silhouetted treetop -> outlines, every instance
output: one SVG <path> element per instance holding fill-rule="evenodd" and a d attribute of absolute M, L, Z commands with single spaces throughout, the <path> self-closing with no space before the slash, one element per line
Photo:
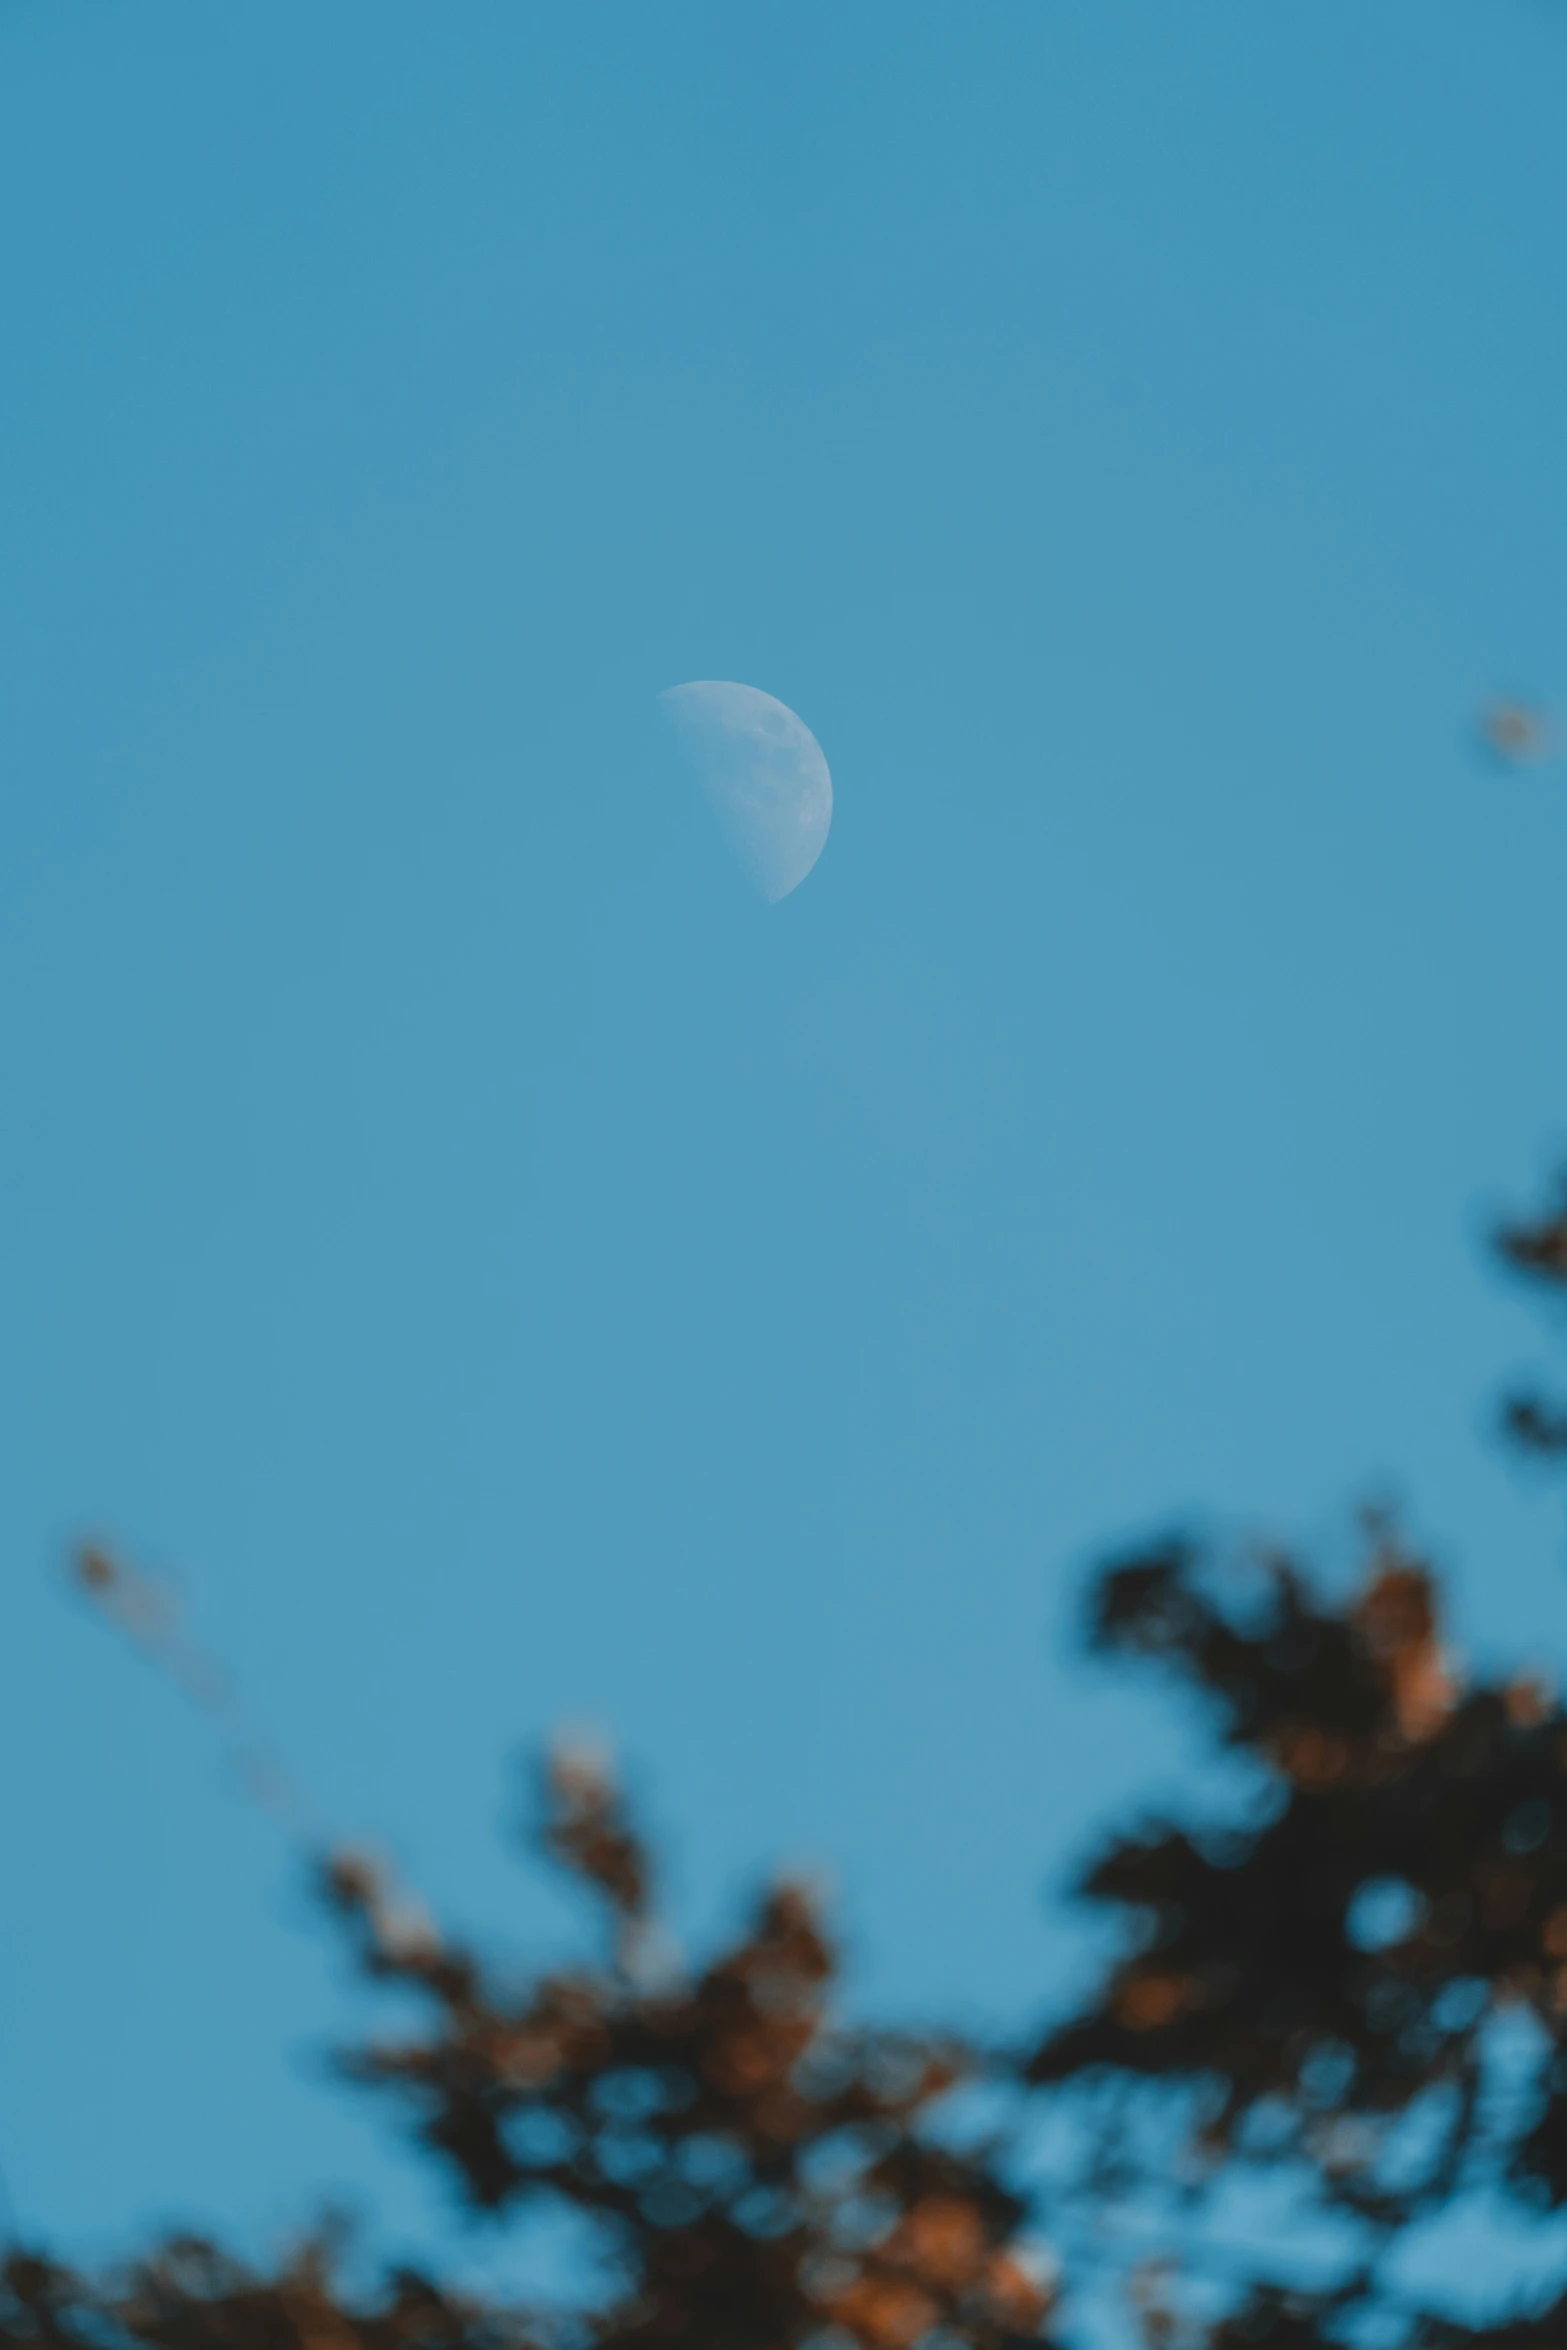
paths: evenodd
<path fill-rule="evenodd" d="M 1322 2042 L 1336 2042 L 1343 2085 L 1330 2097 L 1319 2065 L 1310 2091 L 1313 2108 L 1387 2110 L 1460 2061 L 1492 1996 L 1527 2000 L 1553 2018 L 1567 1989 L 1567 1720 L 1534 1682 L 1459 1687 L 1440 1646 L 1430 1578 L 1401 1556 L 1381 1556 L 1364 1592 L 1341 1612 L 1312 1599 L 1292 1567 L 1269 1566 L 1263 1603 L 1239 1623 L 1202 1590 L 1197 1555 L 1174 1546 L 1111 1570 L 1097 1593 L 1098 1644 L 1156 1657 L 1217 1699 L 1225 1742 L 1246 1752 L 1263 1774 L 1263 1820 L 1205 1833 L 1170 1827 L 1115 1841 L 1088 1871 L 1085 1894 L 1135 1913 L 1139 1947 L 1118 1966 L 1089 2017 L 1050 2037 L 1033 2062 L 1040 2079 L 1097 2060 L 1148 2070 L 1215 2070 L 1226 2083 L 1230 2119 L 1264 2095 L 1297 2091 Z M 1488 1996 L 1442 1997 L 1455 1977 Z"/>
<path fill-rule="evenodd" d="M 1114 1926 L 1114 1948 L 1078 2013 L 1019 2048 L 846 2021 L 837 1948 L 809 1885 L 774 1882 L 730 1942 L 688 1967 L 663 1938 L 651 1857 L 609 1767 L 590 1747 L 560 1747 L 542 1775 L 535 1844 L 593 1904 L 600 1936 L 589 1960 L 517 1978 L 447 1933 L 368 1855 L 321 1849 L 306 1807 L 227 1683 L 187 1638 L 169 1597 L 98 1548 L 82 1555 L 79 1588 L 206 1712 L 253 1792 L 301 1843 L 367 1989 L 395 1989 L 399 2029 L 342 2053 L 340 2072 L 387 2104 L 466 2210 L 502 2227 L 565 2209 L 586 2226 L 576 2297 L 564 2311 L 512 2308 L 404 2269 L 355 2292 L 324 2233 L 267 2274 L 187 2237 L 104 2279 L 16 2249 L 0 2275 L 0 2350 L 1037 2350 L 1107 2338 L 1084 2330 L 1107 2290 L 1150 2350 L 1558 2350 L 1567 2340 L 1567 2294 L 1530 2293 L 1497 2249 L 1493 2319 L 1467 2328 L 1417 2280 L 1421 2227 L 1482 2205 L 1525 2228 L 1567 2204 L 1567 1713 L 1536 1680 L 1463 1675 L 1444 1641 L 1436 1577 L 1385 1518 L 1372 1518 L 1359 1587 L 1335 1596 L 1283 1552 L 1229 1556 L 1174 1538 L 1113 1561 L 1091 1587 L 1087 1642 L 1115 1669 L 1154 1668 L 1194 1697 L 1230 1800 L 1147 1817 L 1105 1837 L 1080 1877 L 1081 1898 Z M 1499 1235 L 1501 1258 L 1550 1297 L 1567 1291 L 1567 1186 L 1543 1214 Z M 1525 1393 L 1506 1407 L 1512 1432 L 1536 1452 L 1567 1453 L 1567 1409 Z M 956 2091 L 982 2087 L 992 2134 L 957 2127 Z M 1258 2196 L 1282 2184 L 1290 2223 Z"/>
<path fill-rule="evenodd" d="M 329 1862 L 324 1883 L 368 1974 L 422 1994 L 429 2028 L 346 2056 L 349 2076 L 393 2097 L 473 2207 L 494 2212 L 550 2196 L 596 2223 L 613 2289 L 590 2323 L 595 2343 L 741 2350 L 804 2341 L 828 2326 L 869 2350 L 901 2350 L 940 2328 L 953 2343 L 996 2345 L 1038 2339 L 1049 2299 L 1020 2237 L 1026 2209 L 984 2153 L 958 2152 L 927 2128 L 934 2110 L 975 2060 L 958 2042 L 848 2029 L 832 2013 L 838 1960 L 809 1889 L 786 1881 L 763 1896 L 743 1937 L 688 1976 L 653 1942 L 649 1863 L 612 1780 L 591 1755 L 566 1749 L 546 1773 L 542 1846 L 598 1897 L 606 1929 L 603 1961 L 512 1988 L 471 1955 L 389 1916 L 377 1875 L 356 1859 Z"/>
<path fill-rule="evenodd" d="M 1521 2190 L 1533 2208 L 1567 2201 L 1567 2066 L 1556 2052 L 1567 2001 L 1567 1715 L 1531 1680 L 1462 1684 L 1442 1645 L 1433 1578 L 1380 1527 L 1362 1591 L 1338 1607 L 1313 1594 L 1299 1568 L 1277 1558 L 1224 1574 L 1190 1544 L 1169 1541 L 1111 1567 L 1093 1592 L 1091 1642 L 1103 1654 L 1152 1660 L 1203 1694 L 1220 1741 L 1254 1766 L 1251 1796 L 1227 1824 L 1157 1821 L 1111 1840 L 1085 1871 L 1080 1892 L 1124 1919 L 1123 1951 L 1085 2011 L 1044 2038 L 1027 2065 L 1041 2087 L 1118 2074 L 1191 2088 L 1194 2148 L 1208 2160 L 1304 2168 L 1318 2203 L 1339 2208 L 1374 2239 L 1393 2236 L 1482 2178 Z M 1370 2267 L 1347 2292 L 1322 2295 L 1314 2314 L 1298 2298 L 1268 2297 L 1214 2343 L 1316 2341 L 1324 2317 L 1380 2298 Z M 1530 2026 L 1527 2088 L 1506 2111 L 1494 2094 L 1498 2022 Z M 1245 1605 L 1216 1595 L 1239 1584 L 1250 1591 Z"/>

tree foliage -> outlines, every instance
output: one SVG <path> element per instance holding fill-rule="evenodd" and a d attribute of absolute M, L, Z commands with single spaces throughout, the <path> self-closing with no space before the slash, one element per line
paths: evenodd
<path fill-rule="evenodd" d="M 551 2203 L 586 2221 L 598 2253 L 569 2314 L 503 2307 L 402 2270 L 363 2294 L 342 2283 L 328 2233 L 261 2275 L 202 2241 L 170 2241 L 121 2276 L 88 2277 L 32 2248 L 13 2247 L 0 2280 L 0 2349 L 111 2350 L 1000 2350 L 1085 2339 L 1083 2259 L 1121 2271 L 1128 2322 L 1154 2350 L 1318 2350 L 1330 2341 L 1537 2350 L 1567 2342 L 1567 2291 L 1546 2307 L 1513 2298 L 1498 2212 L 1545 2225 L 1567 2200 L 1567 1712 L 1534 1681 L 1463 1679 L 1444 1647 L 1436 1578 L 1379 1519 L 1359 1589 L 1328 1597 L 1299 1563 L 1278 1555 L 1215 1556 L 1186 1538 L 1157 1541 L 1105 1569 L 1091 1591 L 1090 1645 L 1117 1668 L 1157 1667 L 1199 1698 L 1212 1751 L 1239 1774 L 1228 1814 L 1147 1819 L 1108 1838 L 1083 1872 L 1081 1899 L 1117 1924 L 1116 1949 L 1080 2011 L 1009 2047 L 848 2025 L 839 2009 L 839 1961 L 815 1896 L 802 1884 L 775 1884 L 734 1942 L 688 1972 L 668 1958 L 656 1923 L 653 1863 L 607 1768 L 588 1751 L 562 1750 L 544 1774 L 539 1841 L 597 1904 L 599 1958 L 518 1986 L 444 1936 L 363 1857 L 335 1852 L 319 1863 L 319 1890 L 368 1986 L 394 1986 L 418 2022 L 343 2054 L 345 2078 L 387 2103 L 469 2209 L 504 2225 Z M 1466 2325 L 1418 2283 L 1421 2234 L 1463 2212 L 1490 2213 L 1493 2315 Z M 1502 1258 L 1549 1296 L 1567 1294 L 1567 1190 L 1546 1214 L 1500 1235 Z M 1567 1411 L 1528 1393 L 1507 1403 L 1506 1425 L 1533 1452 L 1567 1451 Z M 86 1584 L 150 1638 L 112 1564 L 91 1553 Z M 955 2091 L 982 2084 L 995 2121 L 988 2136 L 954 2126 Z M 1204 2266 L 1224 2224 L 1226 2259 Z"/>

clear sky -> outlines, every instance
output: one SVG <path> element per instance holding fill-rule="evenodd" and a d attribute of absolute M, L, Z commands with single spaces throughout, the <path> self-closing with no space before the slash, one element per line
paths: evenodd
<path fill-rule="evenodd" d="M 503 1852 L 513 1758 L 563 1719 L 612 1732 L 668 1841 L 676 1913 L 697 1937 L 775 1860 L 830 1869 L 865 1994 L 898 2011 L 1022 2018 L 1059 1992 L 1073 1947 L 1050 1903 L 1095 1822 L 1184 1767 L 1185 1732 L 1152 1693 L 1109 1690 L 1073 1649 L 1077 1593 L 1096 1552 L 1174 1516 L 1262 1526 L 1338 1553 L 1357 1497 L 1396 1490 L 1452 1570 L 1467 1644 L 1567 1660 L 1558 1503 L 1497 1456 L 1488 1399 L 1544 1342 L 1480 1259 L 1486 1215 L 1532 1193 L 1567 1131 L 1567 771 L 1489 772 L 1468 731 L 1492 688 L 1567 700 L 1567 13 L 1557 0 L 713 0 L 3 4 L 0 8 L 0 974 L 5 1121 L 0 1403 L 0 2159 L 22 2222 L 95 2252 L 176 2218 L 268 2242 L 325 2190 L 372 2203 L 397 2245 L 438 2224 L 408 2167 L 321 2077 L 321 2049 L 356 2013 L 277 1838 L 239 1802 L 201 1728 L 61 1592 L 65 1544 L 92 1527 L 179 1586 L 333 1822 L 383 1840 L 443 1913 L 522 1952 L 559 1946 L 564 1911 Z M 832 763 L 837 816 L 816 871 L 779 906 L 751 894 L 658 730 L 655 695 L 690 677 L 749 682 L 800 712 Z"/>

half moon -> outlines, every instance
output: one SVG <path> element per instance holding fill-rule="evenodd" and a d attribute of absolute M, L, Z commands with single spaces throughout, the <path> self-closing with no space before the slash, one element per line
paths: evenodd
<path fill-rule="evenodd" d="M 729 681 L 694 681 L 665 690 L 659 697 L 737 859 L 769 902 L 777 902 L 796 888 L 819 859 L 831 823 L 833 800 L 830 772 L 820 747 L 804 722 L 782 702 L 758 689 Z"/>

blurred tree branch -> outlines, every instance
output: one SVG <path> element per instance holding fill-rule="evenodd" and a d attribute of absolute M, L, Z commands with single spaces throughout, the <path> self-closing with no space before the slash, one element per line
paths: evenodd
<path fill-rule="evenodd" d="M 366 1854 L 324 1846 L 218 1670 L 187 1641 L 168 1598 L 98 1547 L 81 1554 L 80 1587 L 219 1724 L 260 1795 L 294 1831 L 363 1981 L 411 1995 L 422 2023 L 340 2054 L 342 2076 L 386 2101 L 470 2210 L 503 2222 L 554 2204 L 587 2222 L 599 2255 L 568 2315 L 508 2308 L 401 2269 L 364 2295 L 345 2287 L 329 2232 L 262 2276 L 203 2241 L 175 2240 L 107 2279 L 14 2247 L 0 2278 L 0 2345 L 93 2350 L 842 2350 L 1023 2350 L 1073 2338 L 1075 2299 L 1100 2268 L 1120 2277 L 1127 2323 L 1152 2350 L 1302 2350 L 1372 2340 L 1424 2350 L 1553 2350 L 1567 2340 L 1567 2297 L 1527 2307 L 1498 2267 L 1496 2321 L 1473 2329 L 1420 2299 L 1401 2256 L 1419 2228 L 1484 2191 L 1528 2222 L 1567 2209 L 1567 1712 L 1537 1681 L 1462 1679 L 1444 1643 L 1437 1578 L 1385 1516 L 1370 1516 L 1359 1589 L 1335 1600 L 1287 1555 L 1219 1555 L 1174 1536 L 1115 1560 L 1092 1584 L 1088 1645 L 1118 1670 L 1152 1666 L 1197 1696 L 1210 1749 L 1241 1764 L 1247 1789 L 1228 1821 L 1154 1816 L 1105 1840 L 1081 1876 L 1080 1898 L 1118 1923 L 1117 1948 L 1080 2011 L 1015 2049 L 978 2049 L 961 2036 L 849 2027 L 838 2010 L 839 1958 L 814 1894 L 788 1880 L 768 1890 L 736 1939 L 688 1971 L 661 1940 L 652 1859 L 604 1757 L 581 1745 L 558 1748 L 541 1776 L 535 1842 L 597 1908 L 599 1957 L 516 1986 L 447 1934 Z M 1291 2273 L 1290 2242 L 1260 2226 L 1213 2262 L 1218 2219 L 1279 2181 L 1330 2249 L 1315 2285 Z M 1500 1231 L 1501 1260 L 1550 1297 L 1567 1290 L 1567 1185 L 1540 1216 Z M 1535 1455 L 1567 1454 L 1567 1411 L 1520 1393 L 1504 1406 L 1505 1425 Z M 983 2081 L 1007 2120 L 975 2143 L 950 2128 L 953 2091 Z M 1035 2157 L 1050 2116 L 1074 2152 L 1052 2171 Z M 1168 2242 L 1134 2257 L 1138 2220 Z"/>

